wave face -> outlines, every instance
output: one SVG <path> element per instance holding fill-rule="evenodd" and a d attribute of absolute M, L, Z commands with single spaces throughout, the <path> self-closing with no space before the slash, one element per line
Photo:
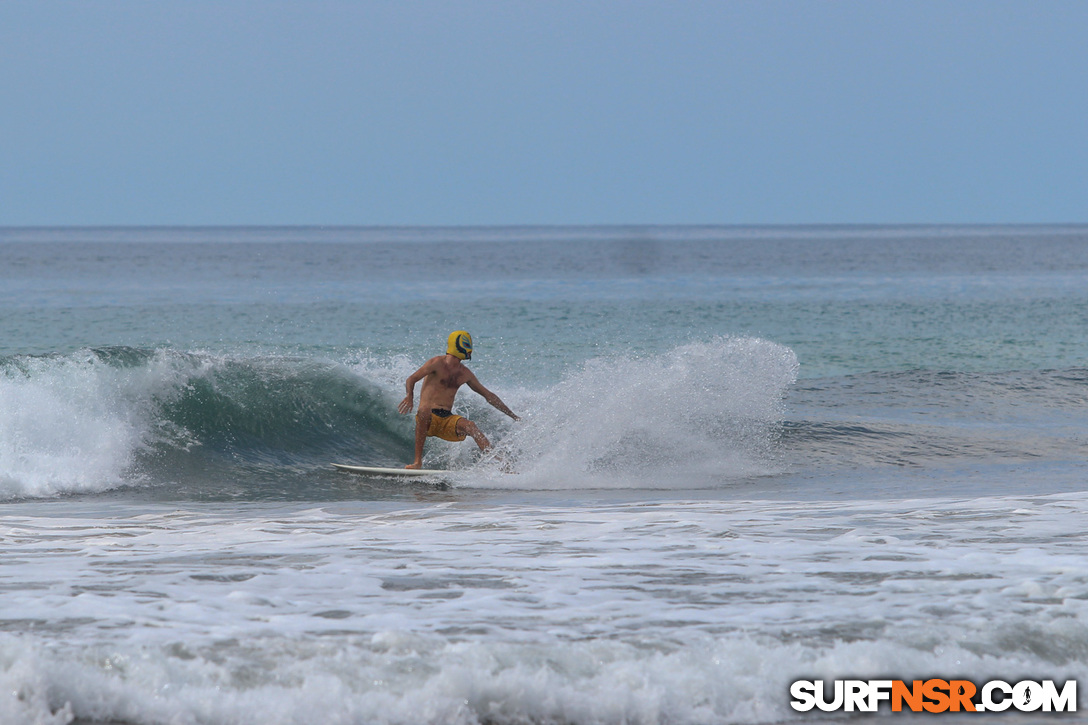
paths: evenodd
<path fill-rule="evenodd" d="M 292 357 L 228 356 L 116 347 L 37 357 L 16 356 L 0 361 L 0 404 L 8 414 L 0 424 L 0 496 L 6 499 L 100 492 L 129 485 L 169 494 L 250 498 L 316 496 L 343 479 L 327 470 L 330 461 L 351 461 L 375 465 L 399 465 L 411 458 L 412 420 L 394 410 L 411 365 L 406 359 L 331 361 Z M 722 338 L 678 347 L 662 355 L 594 359 L 556 384 L 537 389 L 496 389 L 524 419 L 517 425 L 465 390 L 459 398 L 459 412 L 479 421 L 492 437 L 503 460 L 516 466 L 522 477 L 504 476 L 470 444 L 428 443 L 427 465 L 476 471 L 460 485 L 532 488 L 660 486 L 666 471 L 718 477 L 746 476 L 765 469 L 782 414 L 781 399 L 797 375 L 797 359 L 788 348 L 754 338 Z"/>

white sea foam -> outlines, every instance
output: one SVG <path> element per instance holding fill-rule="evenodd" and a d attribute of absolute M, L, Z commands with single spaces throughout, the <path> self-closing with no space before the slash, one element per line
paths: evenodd
<path fill-rule="evenodd" d="M 75 715 L 85 720 L 134 723 L 308 725 L 314 722 L 349 725 L 477 725 L 481 723 L 680 724 L 800 722 L 788 705 L 789 682 L 799 679 L 841 677 L 845 671 L 860 677 L 883 677 L 888 672 L 974 672 L 977 679 L 1009 677 L 1009 671 L 1036 672 L 1025 659 L 981 657 L 955 646 L 930 654 L 897 644 L 842 643 L 819 653 L 802 645 L 770 643 L 744 637 L 696 638 L 682 647 L 663 652 L 615 642 L 556 642 L 547 646 L 471 642 L 462 644 L 386 632 L 370 641 L 334 646 L 287 640 L 250 642 L 245 661 L 225 651 L 126 647 L 54 652 L 30 651 L 14 638 L 0 638 L 0 654 L 7 666 L 0 670 L 0 687 L 9 695 L 0 707 L 0 721 L 7 723 L 65 725 Z M 1084 665 L 1058 667 L 1049 673 L 1063 681 L 1088 674 Z"/>
<path fill-rule="evenodd" d="M 23 358 L 6 366 L 0 379 L 0 499 L 107 490 L 129 481 L 134 458 L 162 428 L 162 422 L 155 418 L 154 401 L 177 390 L 181 376 L 175 361 L 162 354 L 137 367 L 110 366 L 89 350 L 60 357 Z"/>
<path fill-rule="evenodd" d="M 66 717 L 143 723 L 307 723 L 317 711 L 326 723 L 756 723 L 789 720 L 788 682 L 798 678 L 966 676 L 972 679 L 1084 678 L 1088 672 L 1088 538 L 1083 531 L 1088 495 L 1068 494 L 1042 497 L 824 503 L 701 501 L 576 506 L 431 504 L 390 509 L 375 504 L 190 506 L 185 511 L 119 504 L 28 503 L 0 522 L 0 629 L 0 722 L 65 722 Z"/>

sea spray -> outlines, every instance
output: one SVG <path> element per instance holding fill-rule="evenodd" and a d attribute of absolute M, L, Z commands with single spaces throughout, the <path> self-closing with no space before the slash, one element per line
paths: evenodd
<path fill-rule="evenodd" d="M 543 390 L 522 392 L 511 400 L 525 421 L 513 425 L 500 421 L 502 436 L 498 456 L 521 474 L 466 481 L 466 485 L 498 485 L 519 488 L 668 487 L 676 472 L 683 471 L 710 486 L 719 479 L 765 473 L 772 462 L 773 440 L 783 417 L 783 397 L 798 374 L 798 360 L 791 349 L 759 338 L 718 337 L 707 342 L 689 343 L 657 355 L 615 356 L 592 359 L 557 384 Z M 465 396 L 469 416 L 486 416 L 492 424 L 498 417 L 472 396 Z M 450 466 L 462 463 L 466 452 L 446 448 L 445 459 Z"/>

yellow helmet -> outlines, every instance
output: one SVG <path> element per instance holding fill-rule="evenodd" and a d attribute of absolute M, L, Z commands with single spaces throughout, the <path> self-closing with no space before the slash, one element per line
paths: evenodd
<path fill-rule="evenodd" d="M 459 330 L 451 333 L 448 338 L 447 353 L 463 360 L 471 359 L 472 351 L 472 337 L 467 331 Z"/>

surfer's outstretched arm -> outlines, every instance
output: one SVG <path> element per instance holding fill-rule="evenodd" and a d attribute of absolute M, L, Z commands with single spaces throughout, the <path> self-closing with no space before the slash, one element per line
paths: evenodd
<path fill-rule="evenodd" d="M 467 381 L 468 387 L 479 394 L 493 407 L 499 410 L 516 421 L 521 419 L 509 409 L 496 394 L 489 390 L 480 383 L 474 375 Z"/>

